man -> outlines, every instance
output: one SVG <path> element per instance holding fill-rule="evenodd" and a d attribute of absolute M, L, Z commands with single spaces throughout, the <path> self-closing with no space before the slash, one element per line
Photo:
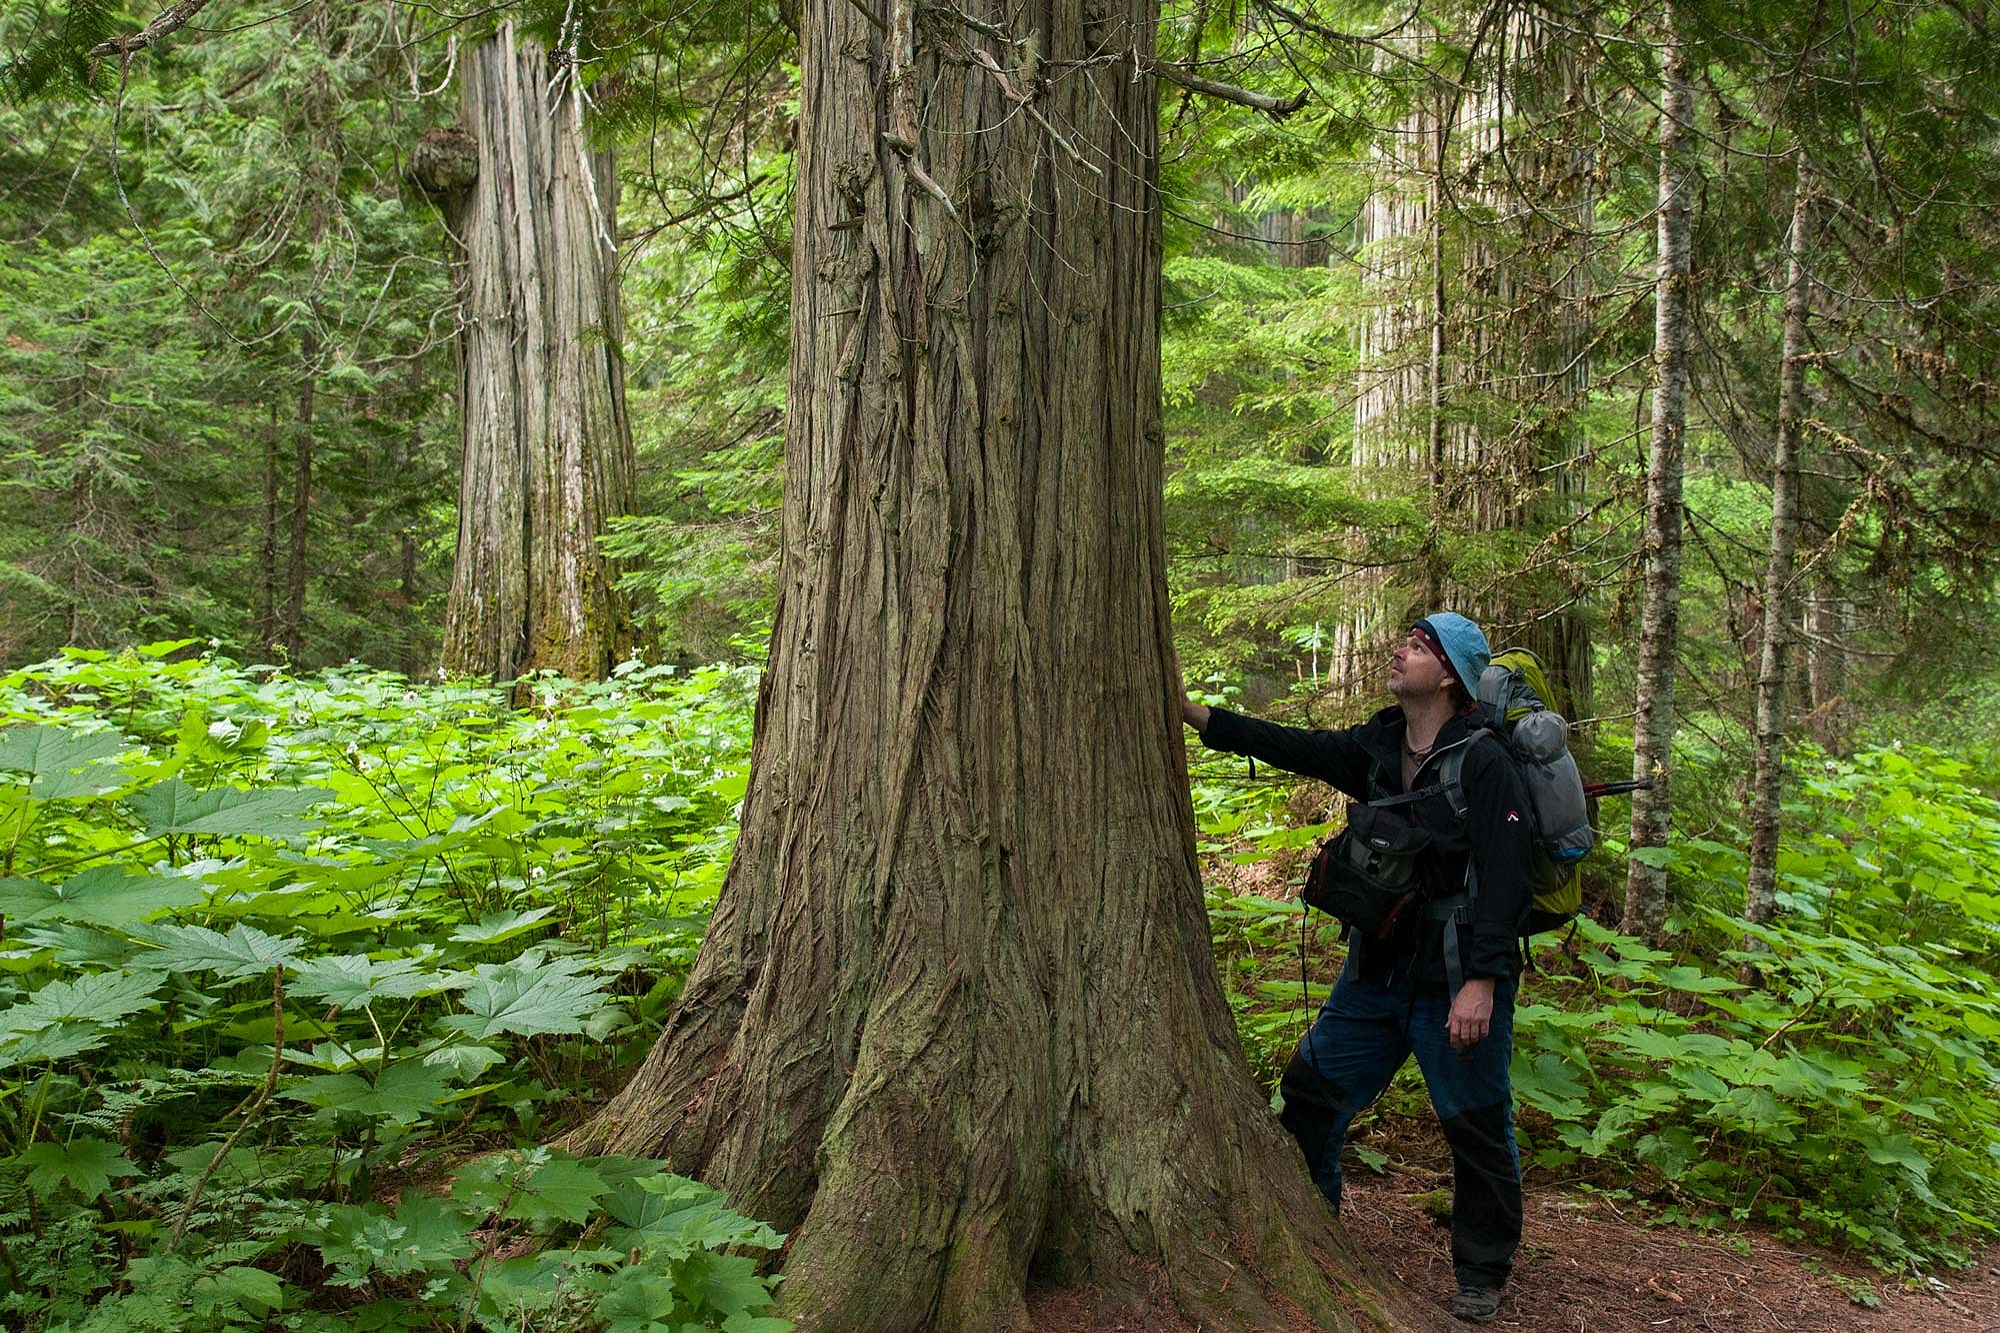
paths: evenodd
<path fill-rule="evenodd" d="M 1491 655 L 1483 632 L 1464 616 L 1439 612 L 1415 623 L 1393 655 L 1387 686 L 1398 701 L 1358 726 L 1335 732 L 1288 728 L 1183 699 L 1183 715 L 1209 748 L 1247 756 L 1327 783 L 1362 803 L 1408 792 L 1432 793 L 1393 808 L 1431 836 L 1413 866 L 1419 897 L 1373 933 L 1351 932 L 1344 971 L 1284 1072 L 1282 1121 L 1300 1144 L 1315 1182 L 1337 1210 L 1341 1195 L 1340 1159 L 1347 1128 L 1414 1052 L 1453 1156 L 1452 1248 L 1458 1289 L 1450 1311 L 1471 1323 L 1494 1319 L 1519 1241 L 1522 1219 L 1519 1163 L 1512 1130 L 1509 1072 L 1520 932 L 1531 904 L 1528 808 L 1519 777 L 1498 739 L 1486 734 L 1472 695 Z M 1465 815 L 1461 820 L 1440 785 L 1455 749 Z"/>

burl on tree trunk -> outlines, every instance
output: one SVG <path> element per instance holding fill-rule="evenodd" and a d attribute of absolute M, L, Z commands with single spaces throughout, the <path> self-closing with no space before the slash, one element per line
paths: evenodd
<path fill-rule="evenodd" d="M 543 667 L 583 680 L 604 675 L 632 638 L 615 566 L 597 548 L 610 518 L 633 509 L 635 467 L 624 393 L 616 244 L 616 183 L 611 153 L 589 147 L 573 72 L 552 72 L 548 53 L 504 24 L 466 56 L 461 77 L 461 109 L 466 129 L 427 134 L 412 153 L 411 175 L 442 202 L 462 258 L 459 354 L 462 447 L 458 539 L 444 635 L 443 662 L 448 671 L 507 679 Z"/>
<path fill-rule="evenodd" d="M 1439 1316 L 1363 1262 L 1328 1213 L 1248 1070 L 1217 978 L 1197 874 L 1164 576 L 1155 89 L 1144 68 L 1158 17 L 1153 3 L 1009 5 L 1010 42 L 946 22 L 954 12 L 895 0 L 881 29 L 850 0 L 805 4 L 782 584 L 737 854 L 685 994 L 640 1073 L 567 1147 L 653 1154 L 732 1193 L 737 1206 L 788 1231 L 783 1309 L 815 1332 L 1025 1328 L 1027 1284 L 1093 1284 L 1118 1301 L 1157 1292 L 1206 1329 L 1294 1327 L 1293 1308 L 1324 1329 L 1430 1327 Z"/>

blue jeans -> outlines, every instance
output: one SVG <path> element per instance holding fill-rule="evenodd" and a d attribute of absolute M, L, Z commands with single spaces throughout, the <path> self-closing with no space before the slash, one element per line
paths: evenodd
<path fill-rule="evenodd" d="M 1448 1037 L 1449 993 L 1441 987 L 1391 987 L 1360 978 L 1351 959 L 1284 1072 L 1282 1121 L 1299 1143 L 1314 1181 L 1337 1210 L 1341 1196 L 1341 1156 L 1347 1129 L 1356 1115 L 1376 1099 L 1408 1057 L 1414 1053 L 1453 1156 L 1453 1253 L 1456 1276 L 1462 1285 L 1496 1288 L 1505 1284 L 1520 1240 L 1522 1217 L 1519 1158 L 1512 1131 L 1510 1074 L 1515 980 L 1496 982 L 1489 1034 L 1463 1052 L 1452 1050 Z"/>

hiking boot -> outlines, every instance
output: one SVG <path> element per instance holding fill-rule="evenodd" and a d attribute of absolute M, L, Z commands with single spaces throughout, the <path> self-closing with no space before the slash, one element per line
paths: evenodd
<path fill-rule="evenodd" d="M 1466 1322 L 1483 1323 L 1492 1321 L 1498 1314 L 1501 1302 L 1501 1291 L 1496 1288 L 1486 1288 L 1462 1285 L 1449 1303 L 1450 1314 Z"/>

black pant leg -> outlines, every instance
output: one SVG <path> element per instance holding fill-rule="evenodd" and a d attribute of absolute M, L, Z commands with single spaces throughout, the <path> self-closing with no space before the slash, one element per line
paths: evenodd
<path fill-rule="evenodd" d="M 1498 1288 L 1507 1282 L 1522 1233 L 1523 1207 L 1519 1173 L 1508 1135 L 1509 1108 L 1505 1103 L 1469 1110 L 1441 1123 L 1453 1154 L 1454 1198 L 1452 1220 L 1454 1272 L 1462 1285 Z"/>

